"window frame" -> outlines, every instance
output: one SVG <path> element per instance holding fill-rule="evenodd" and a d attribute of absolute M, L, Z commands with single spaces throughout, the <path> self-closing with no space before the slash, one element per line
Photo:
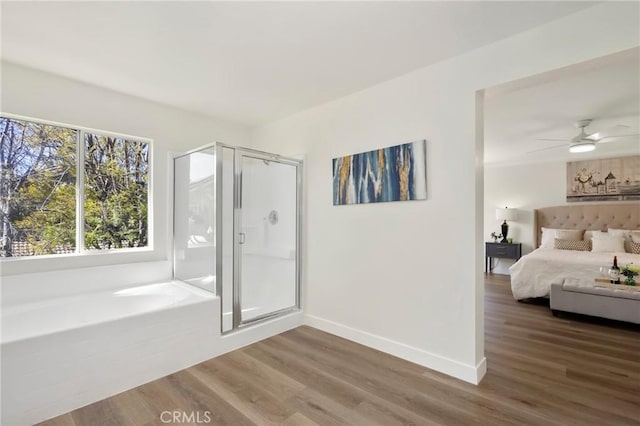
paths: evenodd
<path fill-rule="evenodd" d="M 76 220 L 75 228 L 76 240 L 74 253 L 50 254 L 0 258 L 0 263 L 24 262 L 30 260 L 36 261 L 60 259 L 64 258 L 95 257 L 106 255 L 112 256 L 116 254 L 139 253 L 155 252 L 154 240 L 153 177 L 153 139 L 126 134 L 108 131 L 36 118 L 28 117 L 0 111 L 0 117 L 14 120 L 18 120 L 53 126 L 62 127 L 76 131 L 76 159 L 75 163 L 76 169 L 76 206 L 75 210 Z M 148 242 L 145 247 L 130 247 L 87 251 L 85 245 L 85 220 L 84 215 L 85 205 L 85 135 L 88 133 L 100 136 L 119 138 L 131 141 L 146 143 L 148 147 L 148 155 L 147 214 L 147 234 Z"/>

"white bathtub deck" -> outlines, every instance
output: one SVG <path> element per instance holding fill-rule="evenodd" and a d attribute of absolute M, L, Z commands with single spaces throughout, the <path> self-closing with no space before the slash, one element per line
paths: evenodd
<path fill-rule="evenodd" d="M 72 296 L 68 296 L 7 306 L 3 306 L 1 314 L 1 343 L 7 343 L 39 337 L 59 332 L 72 330 L 146 314 L 158 310 L 172 309 L 192 304 L 206 302 L 217 298 L 211 293 L 178 281 L 168 281 L 160 283 L 93 292 Z"/>
<path fill-rule="evenodd" d="M 226 336 L 220 334 L 220 300 L 210 293 L 181 282 L 163 282 L 141 286 L 103 290 L 97 292 L 10 305 L 2 309 L 2 425 L 25 425 L 37 423 L 148 382 L 235 349 L 300 325 L 303 320 L 300 312 L 257 325 Z"/>

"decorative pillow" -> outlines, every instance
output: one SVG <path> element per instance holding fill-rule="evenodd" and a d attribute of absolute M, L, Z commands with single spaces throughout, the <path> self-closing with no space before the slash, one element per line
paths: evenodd
<path fill-rule="evenodd" d="M 561 239 L 555 238 L 554 243 L 554 249 L 563 250 L 586 251 L 591 251 L 592 245 L 590 240 L 573 240 Z"/>
<path fill-rule="evenodd" d="M 635 254 L 640 254 L 640 242 L 631 241 L 630 246 L 631 250 L 628 252 Z"/>
<path fill-rule="evenodd" d="M 632 241 L 636 243 L 640 243 L 640 231 L 631 231 L 631 237 Z"/>
<path fill-rule="evenodd" d="M 625 253 L 624 238 L 608 237 L 610 238 L 592 238 L 592 252 L 616 252 Z"/>
<path fill-rule="evenodd" d="M 554 242 L 555 238 L 561 239 L 572 240 L 582 240 L 583 238 L 584 230 L 580 230 L 549 228 L 541 227 L 542 235 L 540 248 L 554 248 Z"/>

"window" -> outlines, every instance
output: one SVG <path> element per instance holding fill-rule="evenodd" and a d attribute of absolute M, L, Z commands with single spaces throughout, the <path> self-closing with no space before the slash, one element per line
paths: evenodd
<path fill-rule="evenodd" d="M 103 136 L 91 133 L 84 133 L 85 148 L 84 189 L 84 217 L 85 227 L 84 244 L 87 249 L 96 250 L 129 247 L 146 247 L 148 240 L 147 218 L 148 210 L 148 144 L 116 137 Z"/>
<path fill-rule="evenodd" d="M 148 217 L 149 207 L 149 143 L 142 140 L 83 129 L 6 117 L 0 118 L 0 213 L 1 225 L 0 258 L 70 253 L 75 253 L 126 248 L 147 247 L 149 243 Z"/>

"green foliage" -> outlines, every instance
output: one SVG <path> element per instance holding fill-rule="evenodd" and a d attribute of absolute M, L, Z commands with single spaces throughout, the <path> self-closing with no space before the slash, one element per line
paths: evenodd
<path fill-rule="evenodd" d="M 76 235 L 76 166 L 77 130 L 0 117 L 0 208 L 2 228 L 0 256 L 13 256 L 12 243 L 17 242 L 27 243 L 34 254 L 56 253 L 61 247 L 74 248 Z M 148 144 L 86 133 L 84 142 L 85 150 L 84 166 L 85 182 L 85 246 L 89 249 L 101 249 L 148 246 L 147 218 L 148 182 Z"/>
<path fill-rule="evenodd" d="M 0 128 L 2 132 L 0 142 L 0 207 L 2 227 L 2 237 L 1 256 L 14 256 L 12 242 L 25 242 L 30 244 L 34 254 L 45 254 L 54 253 L 57 245 L 75 246 L 75 183 L 76 179 L 75 158 L 77 132 L 71 129 L 18 120 L 0 118 Z"/>
<path fill-rule="evenodd" d="M 148 245 L 147 226 L 148 168 L 148 144 L 139 142 L 88 134 L 85 138 L 86 153 L 85 160 L 85 247 L 90 248 L 107 248 L 142 247 Z"/>
<path fill-rule="evenodd" d="M 23 190 L 22 198 L 26 200 L 36 200 L 48 196 L 49 198 L 45 209 L 34 209 L 21 219 L 16 221 L 16 226 L 24 231 L 24 240 L 30 243 L 36 255 L 55 253 L 56 246 L 75 246 L 75 200 L 76 194 L 75 185 L 63 184 L 52 189 L 48 195 L 43 194 L 43 185 L 32 182 Z"/>

